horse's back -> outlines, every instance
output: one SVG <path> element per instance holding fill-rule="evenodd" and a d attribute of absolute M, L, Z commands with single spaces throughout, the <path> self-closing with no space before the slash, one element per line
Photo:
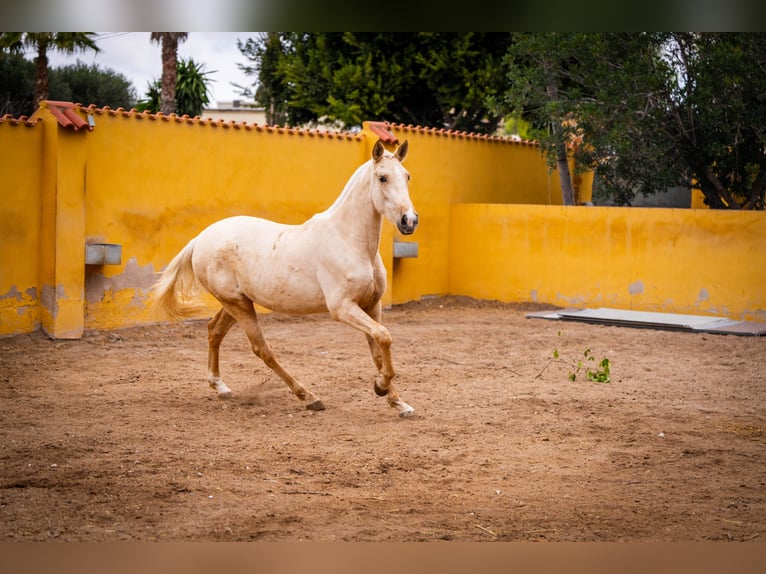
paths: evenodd
<path fill-rule="evenodd" d="M 199 237 L 219 244 L 227 239 L 245 236 L 249 239 L 257 238 L 274 232 L 281 227 L 288 227 L 283 224 L 262 218 L 250 216 L 239 215 L 222 219 L 212 223 L 200 233 Z"/>

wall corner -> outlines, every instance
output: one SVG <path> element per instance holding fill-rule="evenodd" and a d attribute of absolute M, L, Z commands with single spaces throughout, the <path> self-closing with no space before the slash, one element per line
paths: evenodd
<path fill-rule="evenodd" d="M 84 329 L 85 225 L 85 182 L 87 150 L 87 143 L 83 136 L 88 130 L 79 131 L 63 124 L 52 112 L 48 102 L 42 102 L 35 115 L 42 120 L 44 129 L 43 142 L 41 189 L 42 207 L 41 211 L 40 278 L 41 287 L 40 308 L 41 327 L 48 336 L 55 339 L 76 339 L 82 336 Z"/>

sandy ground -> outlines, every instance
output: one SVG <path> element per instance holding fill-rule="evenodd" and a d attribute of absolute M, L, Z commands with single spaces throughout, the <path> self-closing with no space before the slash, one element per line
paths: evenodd
<path fill-rule="evenodd" d="M 385 310 L 384 322 L 392 332 L 400 395 L 417 410 L 415 418 L 403 419 L 372 391 L 374 370 L 363 335 L 324 316 L 262 315 L 263 328 L 283 365 L 324 400 L 326 411 L 310 413 L 251 352 L 242 331 L 235 327 L 222 346 L 222 372 L 235 397 L 220 401 L 204 380 L 207 346 L 204 320 L 88 333 L 79 341 L 52 341 L 39 333 L 0 339 L 0 540 L 65 541 L 331 541 L 763 541 L 766 537 L 766 384 L 766 339 L 603 326 L 525 318 L 535 305 L 510 305 L 457 298 L 434 298 Z M 581 370 L 573 383 L 568 377 L 586 350 L 611 364 L 610 383 L 591 382 Z"/>

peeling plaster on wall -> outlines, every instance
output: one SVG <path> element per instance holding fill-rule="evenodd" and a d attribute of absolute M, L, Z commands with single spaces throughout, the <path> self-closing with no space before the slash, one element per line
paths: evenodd
<path fill-rule="evenodd" d="M 143 266 L 138 265 L 136 258 L 132 257 L 126 264 L 123 273 L 108 278 L 102 274 L 91 274 L 86 277 L 85 294 L 87 303 L 97 303 L 103 301 L 107 292 L 115 293 L 126 289 L 135 289 L 134 299 L 130 304 L 143 304 L 143 296 L 153 285 L 157 278 L 157 274 L 152 264 Z"/>
<path fill-rule="evenodd" d="M 562 300 L 568 305 L 576 306 L 580 306 L 585 305 L 587 301 L 586 297 L 581 295 L 579 296 L 576 295 L 571 297 L 568 297 L 559 293 L 556 294 L 557 299 Z"/>
<path fill-rule="evenodd" d="M 530 300 L 534 302 L 537 302 L 538 300 L 538 293 L 536 289 L 532 289 L 530 293 Z"/>
<path fill-rule="evenodd" d="M 108 279 L 101 274 L 95 275 L 87 275 L 85 281 L 85 291 L 86 303 L 96 303 L 102 300 L 107 289 L 107 285 Z"/>
<path fill-rule="evenodd" d="M 0 295 L 0 301 L 5 301 L 14 300 L 18 302 L 17 304 L 10 304 L 15 307 L 20 315 L 26 312 L 29 306 L 35 305 L 38 303 L 37 296 L 37 288 L 33 287 L 27 288 L 23 293 L 18 290 L 17 286 L 13 285 L 4 295 Z"/>
<path fill-rule="evenodd" d="M 706 301 L 708 301 L 710 298 L 709 292 L 704 288 L 702 288 L 699 293 L 697 301 L 698 303 Z"/>
<path fill-rule="evenodd" d="M 28 287 L 23 293 L 18 290 L 17 286 L 13 285 L 4 295 L 0 295 L 0 300 L 5 300 L 14 299 L 20 302 L 24 301 L 25 299 L 30 302 L 36 302 L 38 297 L 36 287 Z"/>
<path fill-rule="evenodd" d="M 58 299 L 65 297 L 63 286 L 60 285 L 55 288 L 45 283 L 42 287 L 40 302 L 41 306 L 48 311 L 54 319 L 58 314 Z"/>
<path fill-rule="evenodd" d="M 0 296 L 0 299 L 4 299 L 2 300 L 13 298 L 20 301 L 22 300 L 22 296 L 21 292 L 19 292 L 17 287 L 14 284 L 5 295 Z"/>
<path fill-rule="evenodd" d="M 638 295 L 644 293 L 644 286 L 642 281 L 639 280 L 634 282 L 629 285 L 629 291 L 630 295 Z"/>
<path fill-rule="evenodd" d="M 766 309 L 757 309 L 750 311 L 746 311 L 740 314 L 740 318 L 742 318 L 749 314 L 756 317 L 756 320 L 762 321 L 766 321 Z"/>
<path fill-rule="evenodd" d="M 17 286 L 13 284 L 5 294 L 0 295 L 0 338 L 5 336 L 29 331 L 39 326 L 40 322 L 39 313 L 39 302 L 37 298 L 37 288 L 33 287 L 27 288 L 22 293 Z"/>

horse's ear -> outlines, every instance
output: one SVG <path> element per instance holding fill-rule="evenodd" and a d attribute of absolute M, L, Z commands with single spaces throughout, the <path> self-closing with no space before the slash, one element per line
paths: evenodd
<path fill-rule="evenodd" d="M 394 156 L 401 162 L 403 162 L 408 152 L 408 140 L 404 140 L 400 146 L 396 150 Z"/>
<path fill-rule="evenodd" d="M 383 155 L 385 150 L 381 140 L 377 140 L 373 148 L 372 153 L 372 157 L 375 162 L 379 161 Z"/>

